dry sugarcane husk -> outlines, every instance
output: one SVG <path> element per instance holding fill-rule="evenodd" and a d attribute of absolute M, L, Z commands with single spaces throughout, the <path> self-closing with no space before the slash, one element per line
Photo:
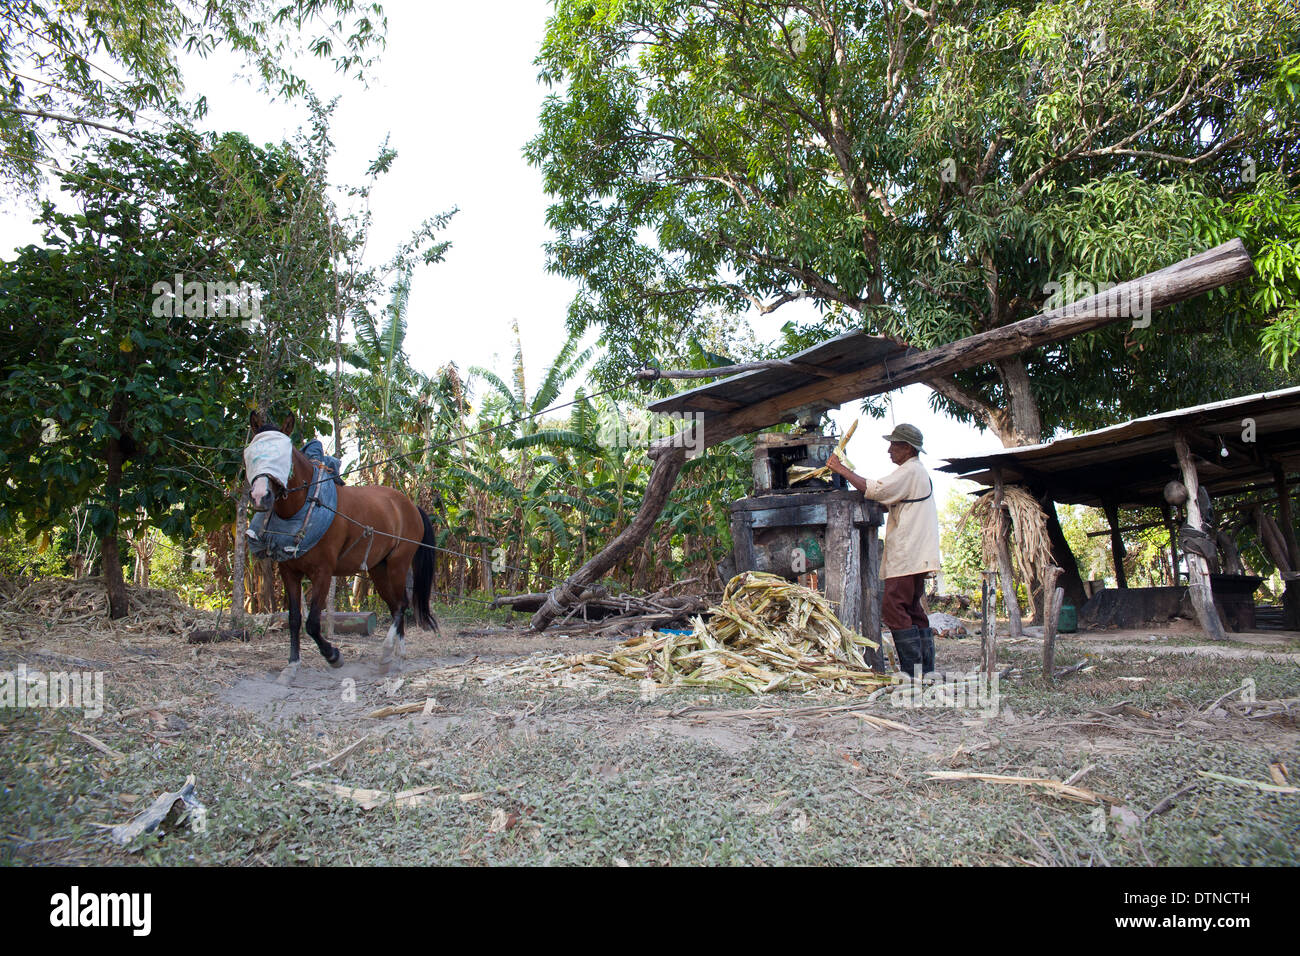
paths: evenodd
<path fill-rule="evenodd" d="M 1231 784 L 1240 787 L 1256 789 L 1265 792 L 1284 794 L 1300 794 L 1300 787 L 1274 784 L 1226 775 L 1214 772 L 1198 770 L 1198 775 L 1207 778 Z"/>
<path fill-rule="evenodd" d="M 428 796 L 429 792 L 440 788 L 436 785 L 427 785 L 393 793 L 384 790 L 349 787 L 331 783 L 307 780 L 299 780 L 296 784 L 306 789 L 330 793 L 353 800 L 364 810 L 368 811 L 383 805 L 395 805 L 399 807 L 421 806 L 433 803 L 439 798 Z"/>
<path fill-rule="evenodd" d="M 485 684 L 503 680 L 544 681 L 553 686 L 574 687 L 621 679 L 652 682 L 656 687 L 705 686 L 758 694 L 781 690 L 867 694 L 895 683 L 894 677 L 870 670 L 860 652 L 877 645 L 842 625 L 821 595 L 773 575 L 747 572 L 730 580 L 719 603 L 692 618 L 690 632 L 679 633 L 645 630 L 607 652 L 533 658 L 514 666 L 481 665 L 473 669 L 462 665 L 444 678 L 431 674 L 421 679 L 423 686 L 436 686 L 441 679 L 457 682 L 471 676 Z"/>
<path fill-rule="evenodd" d="M 1010 513 L 1013 542 L 1012 555 L 1023 582 L 1044 581 L 1047 568 L 1054 564 L 1046 516 L 1038 502 L 1030 492 L 1017 485 L 1004 485 L 1002 506 Z M 992 508 L 995 493 L 990 489 L 976 498 L 971 507 L 957 527 L 960 531 L 972 517 L 981 524 L 981 541 L 985 560 L 991 568 L 998 560 L 996 529 Z"/>
<path fill-rule="evenodd" d="M 347 757 L 363 744 L 372 739 L 373 735 L 367 734 L 333 755 L 303 768 L 294 771 L 292 776 L 296 777 L 332 766 Z"/>
<path fill-rule="evenodd" d="M 1107 803 L 1120 806 L 1120 801 L 1094 792 L 1088 789 L 1045 778 L 1027 777 L 956 771 L 926 771 L 932 779 L 952 781 L 979 781 L 998 784 L 1032 785 L 1045 791 L 1076 802 L 1096 804 Z"/>
<path fill-rule="evenodd" d="M 370 713 L 366 716 L 375 719 L 410 713 L 430 713 L 434 711 L 443 709 L 431 697 L 424 700 L 412 702 L 403 705 L 385 706 Z"/>
<path fill-rule="evenodd" d="M 654 682 L 658 685 L 717 686 L 758 694 L 780 689 L 828 689 L 844 692 L 876 688 L 893 680 L 864 666 L 859 649 L 876 645 L 843 626 L 820 595 L 773 575 L 747 572 L 730 580 L 719 604 L 708 610 L 709 621 L 697 614 L 688 635 L 646 631 L 608 653 L 581 655 L 556 664 L 570 674 L 591 671 Z"/>

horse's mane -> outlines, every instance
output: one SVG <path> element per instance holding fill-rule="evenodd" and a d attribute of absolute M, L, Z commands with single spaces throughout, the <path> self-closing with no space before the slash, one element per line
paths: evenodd
<path fill-rule="evenodd" d="M 267 423 L 258 427 L 254 433 L 255 435 L 270 431 L 275 432 L 280 432 L 281 430 L 279 426 Z"/>

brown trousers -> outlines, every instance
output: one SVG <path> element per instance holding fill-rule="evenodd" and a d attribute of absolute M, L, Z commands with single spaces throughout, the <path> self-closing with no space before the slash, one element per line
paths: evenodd
<path fill-rule="evenodd" d="M 913 627 L 924 628 L 929 626 L 928 617 L 922 606 L 921 600 L 924 594 L 926 573 L 915 574 L 885 579 L 882 600 L 882 622 L 892 632 Z"/>

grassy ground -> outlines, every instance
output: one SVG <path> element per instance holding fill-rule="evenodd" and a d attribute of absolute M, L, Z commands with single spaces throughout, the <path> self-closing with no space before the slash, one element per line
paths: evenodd
<path fill-rule="evenodd" d="M 8 712 L 0 726 L 4 862 L 288 863 L 845 864 L 937 863 L 1294 864 L 1299 855 L 1300 798 L 1253 791 L 1195 776 L 1198 768 L 1267 782 L 1270 761 L 1300 766 L 1295 725 L 1240 726 L 1247 718 L 1206 716 L 1194 731 L 1172 729 L 1173 717 L 1063 728 L 1098 708 L 1128 700 L 1141 709 L 1184 716 L 1252 677 L 1260 700 L 1295 694 L 1295 665 L 1196 662 L 1190 673 L 1162 673 L 1177 662 L 1151 662 L 1148 683 L 1110 688 L 1115 671 L 1142 671 L 1144 662 L 1122 659 L 1100 666 L 1101 673 L 1049 691 L 1032 681 L 1003 683 L 1010 714 L 986 721 L 961 711 L 910 711 L 874 704 L 871 712 L 914 728 L 914 734 L 870 728 L 851 716 L 746 716 L 753 699 L 671 694 L 644 705 L 628 694 L 558 689 L 495 690 L 470 684 L 439 696 L 440 715 L 358 720 L 354 727 L 325 730 L 308 714 L 272 723 L 202 703 L 159 721 L 89 721 L 65 711 Z M 1118 817 L 1018 786 L 932 781 L 926 771 L 952 769 L 1064 779 L 1090 763 L 1081 784 L 1120 802 L 1139 817 L 1177 789 L 1195 787 L 1167 812 L 1123 833 Z M 120 823 L 163 790 L 175 789 L 192 772 L 210 813 L 205 834 L 176 826 L 125 851 L 110 845 L 94 822 Z M 303 789 L 300 779 L 391 791 L 433 785 L 428 806 L 363 808 L 345 797 Z M 293 775 L 367 732 L 376 735 L 336 769 Z M 808 698 L 780 694 L 762 704 L 786 711 L 808 706 Z M 96 750 L 72 730 L 81 730 L 126 755 L 117 760 Z"/>
<path fill-rule="evenodd" d="M 73 625 L 0 630 L 0 668 L 103 669 L 108 704 L 98 720 L 70 710 L 0 709 L 0 861 L 9 864 L 594 864 L 1293 865 L 1300 861 L 1300 795 L 1261 791 L 1198 776 L 1203 770 L 1270 784 L 1270 763 L 1300 774 L 1300 731 L 1295 708 L 1265 703 L 1300 698 L 1300 669 L 1280 642 L 1234 644 L 1251 656 L 1228 659 L 1142 648 L 1113 650 L 1081 633 L 1061 643 L 1059 663 L 1090 659 L 1092 666 L 1047 688 L 1037 677 L 1038 645 L 1031 640 L 1002 647 L 1001 710 L 995 717 L 961 708 L 900 709 L 889 702 L 779 694 L 762 697 L 675 691 L 642 701 L 635 684 L 572 688 L 486 677 L 493 665 L 535 652 L 588 650 L 608 643 L 573 635 L 531 635 L 469 615 L 444 620 L 444 637 L 412 633 L 403 686 L 374 673 L 375 641 L 343 641 L 348 667 L 331 673 L 307 643 L 300 687 L 281 689 L 272 680 L 284 660 L 285 637 L 275 630 L 255 643 L 192 647 L 144 616 L 110 636 Z M 192 773 L 208 813 L 203 833 L 180 820 L 124 849 L 111 843 L 100 824 L 120 824 Z M 1106 798 L 1104 805 L 1070 802 L 1034 787 L 934 780 L 930 771 L 956 770 L 1064 780 L 1087 768 L 1076 783 Z M 347 796 L 318 788 L 330 784 L 389 792 L 421 788 L 422 805 L 365 807 Z M 941 641 L 939 666 L 967 670 L 978 655 L 976 641 Z M 432 712 L 370 718 L 376 707 L 426 699 Z M 1263 709 L 1250 710 L 1233 695 L 1248 678 Z M 334 765 L 311 767 L 359 739 L 362 745 Z M 831 707 L 855 703 L 877 723 Z M 1164 798 L 1185 790 L 1164 812 L 1146 817 Z M 107 755 L 77 731 L 117 753 Z"/>

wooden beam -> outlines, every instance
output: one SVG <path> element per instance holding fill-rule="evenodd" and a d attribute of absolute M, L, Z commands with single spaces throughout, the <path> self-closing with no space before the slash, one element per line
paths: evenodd
<path fill-rule="evenodd" d="M 721 397 L 705 395 L 693 396 L 688 403 L 689 410 L 724 412 L 731 412 L 744 407 L 742 403 Z"/>
<path fill-rule="evenodd" d="M 1226 641 L 1227 637 L 1213 600 L 1208 564 L 1205 557 L 1188 549 L 1184 554 L 1188 566 L 1189 594 L 1203 629 L 1211 640 Z M 1181 432 L 1175 436 L 1175 446 L 1183 475 L 1183 482 L 1188 492 L 1188 499 L 1186 504 L 1188 524 L 1197 529 L 1202 526 L 1199 504 L 1199 485 L 1197 473 L 1186 438 Z"/>
<path fill-rule="evenodd" d="M 861 545 L 860 530 L 855 523 L 856 503 L 850 500 L 830 501 L 826 506 L 827 510 L 824 555 L 826 579 L 825 596 L 839 620 L 850 630 L 862 634 Z"/>
<path fill-rule="evenodd" d="M 982 573 L 983 583 L 982 598 L 981 668 L 990 678 L 997 672 L 996 657 L 996 572 L 985 569 Z"/>
<path fill-rule="evenodd" d="M 874 669 L 882 673 L 886 671 L 886 657 L 882 640 L 882 626 L 881 617 L 883 590 L 880 574 L 881 544 L 876 526 L 869 524 L 860 528 L 862 544 L 861 571 L 861 602 L 863 621 L 862 635 L 880 645 L 875 651 L 867 650 L 867 663 Z"/>
<path fill-rule="evenodd" d="M 532 629 L 541 631 L 585 590 L 588 585 L 601 577 L 645 539 L 662 512 L 671 491 L 686 459 L 686 447 L 669 447 L 656 457 L 640 508 L 631 522 L 606 548 L 589 560 L 561 585 L 549 592 L 548 600 L 531 618 Z"/>
<path fill-rule="evenodd" d="M 1178 557 L 1177 526 L 1174 520 L 1171 505 L 1167 502 L 1162 502 L 1162 509 L 1163 521 L 1168 533 L 1169 539 L 1170 569 L 1170 586 L 1178 586 Z"/>
<path fill-rule="evenodd" d="M 785 359 L 772 359 L 701 369 L 668 369 L 640 368 L 633 377 L 640 380 L 720 378 L 757 370 L 776 369 L 792 370 L 822 378 L 833 378 L 837 373 L 832 370 L 808 362 Z"/>
<path fill-rule="evenodd" d="M 850 371 L 796 389 L 706 422 L 705 434 L 698 436 L 705 448 L 749 432 L 781 423 L 789 411 L 817 400 L 837 405 L 967 369 L 1131 318 L 1117 303 L 1140 301 L 1146 309 L 1157 310 L 1253 275 L 1255 270 L 1241 240 L 1236 239 L 1078 302 L 926 351 L 914 350 L 888 362 Z M 660 439 L 659 443 L 668 444 L 672 439 Z"/>

